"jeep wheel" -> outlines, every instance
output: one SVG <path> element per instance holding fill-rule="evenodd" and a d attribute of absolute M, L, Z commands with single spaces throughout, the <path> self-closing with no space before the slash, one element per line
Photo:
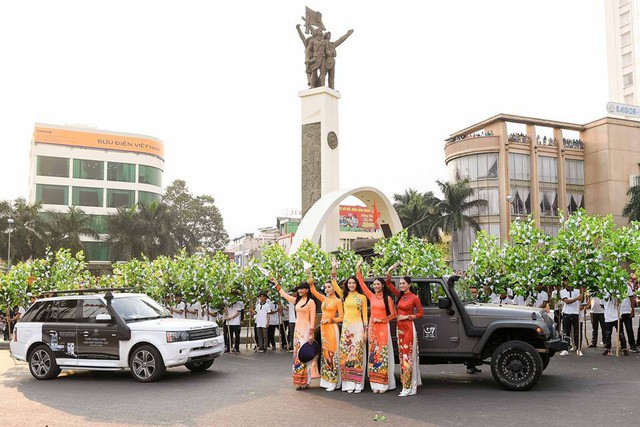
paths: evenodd
<path fill-rule="evenodd" d="M 213 359 L 201 361 L 193 362 L 189 362 L 184 365 L 188 369 L 192 372 L 202 372 L 206 370 L 210 367 L 211 367 L 214 362 L 214 359 Z"/>
<path fill-rule="evenodd" d="M 162 357 L 156 348 L 150 345 L 142 345 L 134 350 L 131 354 L 129 364 L 133 377 L 140 382 L 153 382 L 159 380 L 165 375 L 166 369 Z"/>
<path fill-rule="evenodd" d="M 527 390 L 537 383 L 543 371 L 543 361 L 536 349 L 528 343 L 520 341 L 508 341 L 497 348 L 493 353 L 491 361 L 491 368 L 494 379 L 506 389 L 510 390 L 521 391 Z"/>
<path fill-rule="evenodd" d="M 56 362 L 54 354 L 48 346 L 44 345 L 40 345 L 31 352 L 29 356 L 29 365 L 30 371 L 34 378 L 41 380 L 48 380 L 57 377 L 61 371 Z"/>
<path fill-rule="evenodd" d="M 551 356 L 547 353 L 541 353 L 540 355 L 542 360 L 543 368 L 543 372 L 547 368 L 550 362 Z"/>

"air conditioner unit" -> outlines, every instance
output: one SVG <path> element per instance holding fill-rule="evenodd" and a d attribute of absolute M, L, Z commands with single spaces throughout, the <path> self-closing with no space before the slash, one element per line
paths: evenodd
<path fill-rule="evenodd" d="M 630 187 L 632 187 L 640 185 L 640 175 L 630 175 Z"/>

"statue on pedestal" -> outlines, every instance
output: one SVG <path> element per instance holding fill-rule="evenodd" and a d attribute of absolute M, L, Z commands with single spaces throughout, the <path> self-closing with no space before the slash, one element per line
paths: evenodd
<path fill-rule="evenodd" d="M 312 35 L 306 38 L 302 31 L 300 23 L 296 26 L 299 36 L 302 41 L 305 48 L 305 62 L 307 78 L 307 82 L 310 88 L 325 86 L 327 74 L 328 76 L 328 85 L 331 89 L 335 89 L 334 85 L 335 81 L 335 58 L 337 54 L 336 47 L 343 43 L 353 32 L 352 28 L 345 35 L 332 42 L 330 32 L 322 33 L 326 30 L 322 22 L 322 16 L 320 12 L 316 12 L 306 7 L 306 16 L 302 18 L 305 22 L 305 32 Z"/>

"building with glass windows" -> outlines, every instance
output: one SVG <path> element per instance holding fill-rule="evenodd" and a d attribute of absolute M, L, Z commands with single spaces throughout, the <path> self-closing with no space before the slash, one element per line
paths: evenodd
<path fill-rule="evenodd" d="M 92 128 L 50 125 L 37 123 L 34 130 L 30 156 L 30 175 L 29 196 L 31 202 L 43 202 L 43 211 L 66 212 L 70 206 L 75 206 L 92 216 L 94 229 L 99 233 L 106 233 L 106 216 L 116 212 L 118 207 L 131 207 L 139 203 L 150 203 L 162 199 L 162 177 L 164 166 L 164 149 L 162 141 L 149 136 L 99 130 Z M 91 261 L 107 261 L 109 257 L 106 242 L 86 240 L 87 258 Z"/>
<path fill-rule="evenodd" d="M 608 71 L 610 101 L 635 105 L 639 102 L 637 95 L 640 88 L 638 80 L 638 69 L 640 58 L 635 58 L 637 50 L 634 46 L 640 46 L 640 0 L 605 0 L 605 7 Z"/>
<path fill-rule="evenodd" d="M 584 207 L 589 214 L 611 215 L 619 226 L 628 223 L 621 211 L 628 200 L 626 193 L 631 185 L 638 185 L 640 177 L 640 122 L 608 117 L 585 124 L 578 124 L 510 115 L 500 114 L 452 134 L 445 142 L 445 159 L 451 180 L 469 179 L 476 198 L 487 200 L 488 204 L 469 213 L 480 223 L 480 228 L 506 241 L 511 221 L 516 217 L 525 217 L 530 214 L 535 218 L 537 225 L 549 235 L 556 235 L 559 228 L 558 211 L 569 213 Z M 470 259 L 469 251 L 476 233 L 471 229 L 465 229 L 452 237 L 454 269 L 466 269 Z"/>

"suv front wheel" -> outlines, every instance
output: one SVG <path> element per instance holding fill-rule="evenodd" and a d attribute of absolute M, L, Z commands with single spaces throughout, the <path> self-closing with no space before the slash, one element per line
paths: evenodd
<path fill-rule="evenodd" d="M 507 390 L 523 391 L 527 390 L 537 383 L 543 371 L 543 362 L 539 354 L 534 347 L 527 343 L 522 341 L 508 341 L 497 348 L 493 353 L 491 361 L 491 368 L 494 379 Z"/>
<path fill-rule="evenodd" d="M 40 345 L 33 349 L 29 356 L 29 365 L 30 371 L 34 378 L 41 380 L 48 380 L 57 377 L 61 371 L 56 362 L 54 354 L 48 346 L 44 345 Z"/>
<path fill-rule="evenodd" d="M 166 368 L 161 355 L 156 348 L 150 345 L 143 345 L 138 347 L 132 352 L 129 360 L 129 364 L 133 377 L 140 382 L 153 382 L 162 378 L 166 372 Z"/>

